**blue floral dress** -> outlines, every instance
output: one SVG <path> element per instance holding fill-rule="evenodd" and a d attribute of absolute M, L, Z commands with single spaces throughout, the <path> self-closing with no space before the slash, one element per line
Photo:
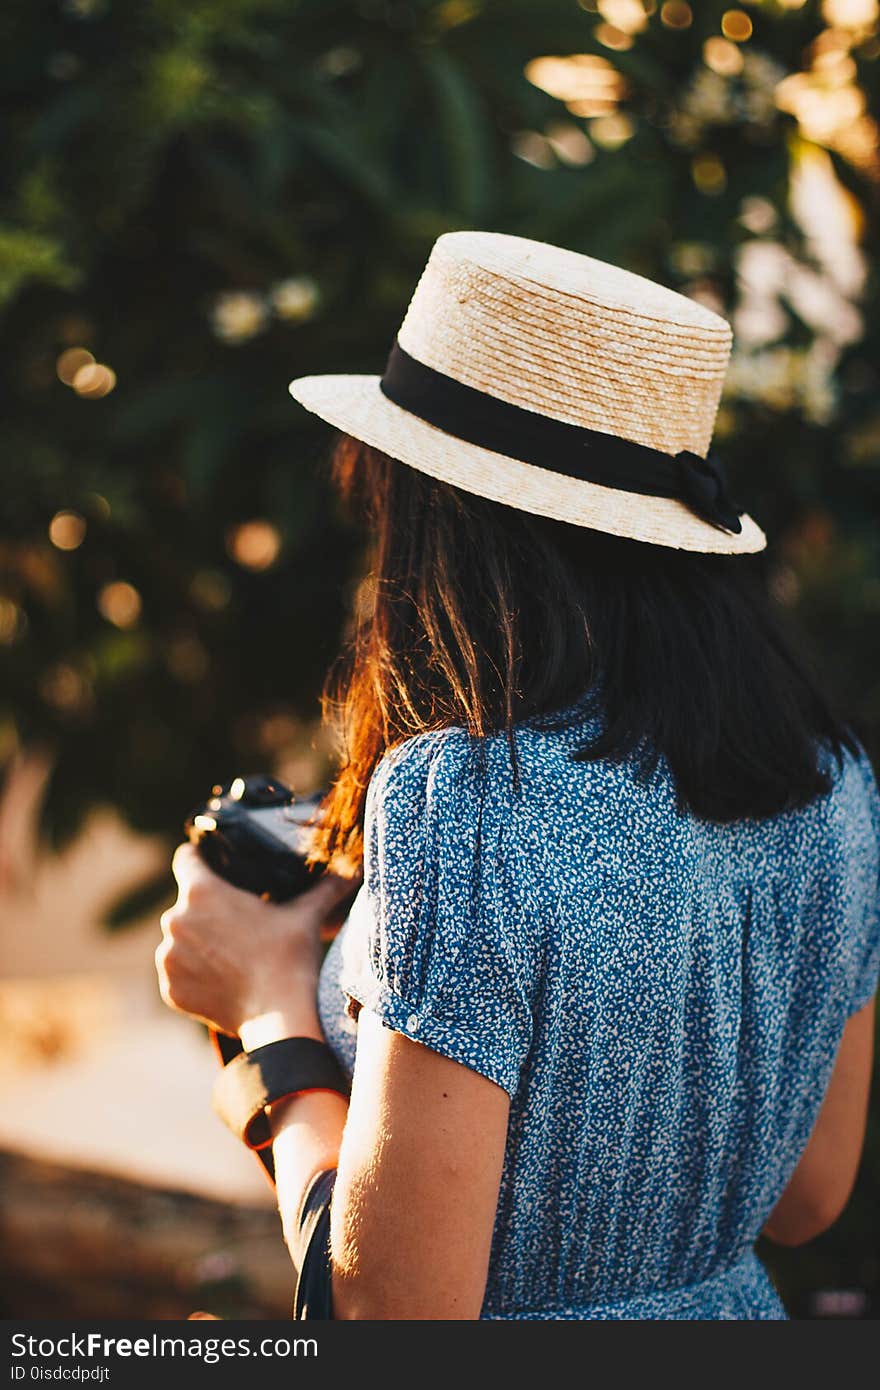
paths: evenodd
<path fill-rule="evenodd" d="M 783 1319 L 785 1312 L 752 1246 L 797 1164 L 817 1115 L 846 1019 L 872 998 L 880 972 L 878 881 L 880 798 L 866 755 L 826 761 L 834 779 L 831 791 L 799 811 L 720 825 L 677 811 L 672 777 L 663 762 L 646 784 L 632 762 L 575 763 L 569 755 L 598 729 L 596 706 L 588 698 L 568 708 L 562 728 L 538 720 L 516 726 L 521 782 L 515 787 L 506 737 L 475 741 L 458 727 L 413 738 L 383 757 L 367 794 L 365 882 L 322 971 L 319 1004 L 327 1039 L 349 1071 L 354 1066 L 356 1030 L 349 999 L 375 1012 L 386 1025 L 488 1077 L 511 1096 L 509 1129 L 482 1317 L 493 1319 Z"/>

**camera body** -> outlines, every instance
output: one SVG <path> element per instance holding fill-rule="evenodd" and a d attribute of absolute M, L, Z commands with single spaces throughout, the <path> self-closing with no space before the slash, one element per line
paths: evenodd
<path fill-rule="evenodd" d="M 323 865 L 308 867 L 306 862 L 321 796 L 298 800 L 290 788 L 278 778 L 260 773 L 213 786 L 211 796 L 186 819 L 184 831 L 213 871 L 237 887 L 280 903 L 293 898 L 310 886 L 323 871 Z"/>

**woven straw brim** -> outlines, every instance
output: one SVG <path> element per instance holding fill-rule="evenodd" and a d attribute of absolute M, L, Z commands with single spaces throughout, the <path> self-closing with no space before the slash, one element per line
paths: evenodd
<path fill-rule="evenodd" d="M 525 511 L 614 535 L 688 551 L 731 554 L 759 552 L 766 546 L 765 534 L 748 514 L 741 514 L 742 532 L 732 535 L 700 519 L 686 505 L 674 499 L 646 496 L 575 479 L 462 441 L 396 406 L 381 392 L 378 375 L 323 375 L 301 377 L 290 383 L 290 392 L 303 406 L 329 424 L 421 472 L 473 494 Z"/>

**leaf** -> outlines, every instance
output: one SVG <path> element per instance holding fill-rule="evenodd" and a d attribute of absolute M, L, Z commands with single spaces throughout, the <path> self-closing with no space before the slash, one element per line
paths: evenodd
<path fill-rule="evenodd" d="M 445 171 L 449 184 L 450 201 L 456 212 L 475 222 L 481 221 L 492 202 L 493 171 L 486 115 L 474 88 L 457 62 L 445 51 L 435 47 L 423 53 L 422 64 L 432 89 L 446 158 Z"/>
<path fill-rule="evenodd" d="M 10 301 L 25 283 L 36 281 L 65 288 L 72 288 L 79 280 L 79 271 L 71 264 L 58 240 L 26 229 L 0 226 L 0 306 Z"/>
<path fill-rule="evenodd" d="M 392 202 L 394 194 L 390 179 L 386 173 L 363 149 L 351 130 L 344 133 L 306 121 L 297 121 L 292 128 L 311 152 L 345 183 L 351 189 L 382 209 Z"/>

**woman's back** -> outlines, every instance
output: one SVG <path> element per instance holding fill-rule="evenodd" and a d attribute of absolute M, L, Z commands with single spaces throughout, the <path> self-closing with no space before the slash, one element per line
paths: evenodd
<path fill-rule="evenodd" d="M 845 1203 L 861 1152 L 871 1056 L 872 993 L 880 964 L 877 905 L 880 798 L 861 748 L 790 643 L 788 620 L 767 596 L 764 531 L 734 499 L 710 443 L 733 335 L 726 319 L 659 284 L 573 251 L 485 230 L 438 237 L 380 377 L 337 374 L 296 378 L 292 394 L 339 431 L 332 476 L 371 538 L 349 639 L 324 693 L 345 756 L 314 825 L 309 860 L 348 872 L 363 857 L 364 885 L 321 975 L 318 1021 L 314 1013 L 316 913 L 340 891 L 331 876 L 268 920 L 259 948 L 241 949 L 243 905 L 225 910 L 236 1010 L 203 986 L 224 953 L 186 945 L 204 937 L 204 911 L 189 902 L 172 918 L 160 958 L 166 998 L 189 1011 L 267 1046 L 302 1037 L 282 1054 L 322 1060 L 292 1067 L 268 1116 L 282 1217 L 296 1265 L 326 1271 L 321 1304 L 339 1318 L 777 1318 L 785 1314 L 751 1248 L 761 1229 L 792 1245 L 827 1227 Z M 353 1074 L 348 1103 L 324 1054 L 322 1028 Z"/>
<path fill-rule="evenodd" d="M 490 1317 L 778 1317 L 782 1308 L 750 1250 L 796 1165 L 816 1118 L 846 1019 L 869 999 L 876 985 L 880 939 L 877 905 L 880 800 L 867 759 L 846 754 L 842 769 L 829 757 L 833 788 L 799 811 L 721 825 L 678 812 L 672 778 L 662 760 L 648 782 L 639 778 L 635 761 L 575 763 L 570 755 L 598 731 L 594 707 L 585 701 L 569 709 L 562 729 L 534 721 L 517 727 L 518 787 L 505 736 L 476 741 L 459 728 L 413 738 L 385 756 L 373 776 L 367 804 L 365 886 L 322 976 L 321 1005 L 325 1032 L 350 1067 L 355 1033 L 343 1012 L 344 993 L 378 1014 L 388 1025 L 488 1076 L 511 1095 L 510 1124 L 483 1315 Z"/>

